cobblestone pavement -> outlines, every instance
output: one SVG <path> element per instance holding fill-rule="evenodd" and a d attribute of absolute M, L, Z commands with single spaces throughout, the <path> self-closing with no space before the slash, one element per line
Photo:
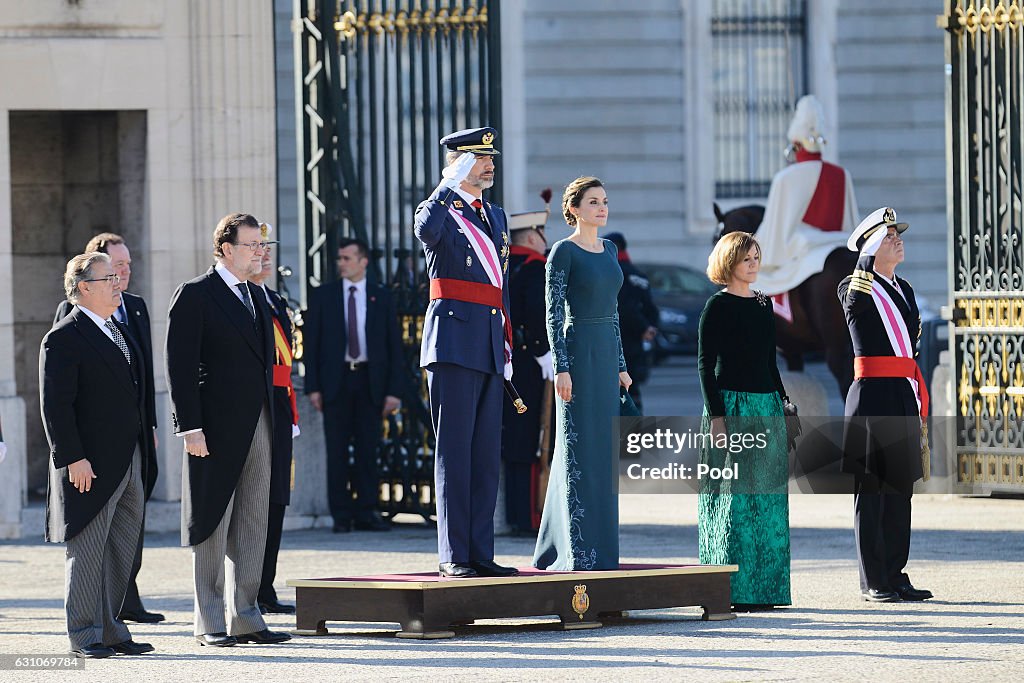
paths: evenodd
<path fill-rule="evenodd" d="M 165 624 L 132 626 L 133 637 L 156 646 L 154 654 L 86 662 L 80 672 L 18 672 L 0 669 L 0 681 L 82 680 L 237 681 L 404 680 L 672 680 L 937 680 L 1020 680 L 1024 667 L 1024 499 L 971 499 L 935 495 L 914 497 L 914 532 L 909 573 L 916 586 L 932 589 L 937 598 L 924 603 L 867 604 L 859 599 L 852 529 L 852 502 L 848 496 L 791 496 L 793 607 L 722 622 L 701 622 L 699 608 L 635 612 L 624 622 L 589 631 L 562 632 L 553 618 L 488 621 L 457 629 L 453 641 L 406 641 L 393 638 L 394 624 L 329 623 L 329 637 L 297 637 L 284 645 L 202 649 L 192 639 L 191 563 L 189 550 L 178 547 L 176 534 L 149 535 L 139 584 L 148 608 L 167 614 Z M 53 655 L 67 652 L 63 607 L 63 547 L 30 540 L 0 543 L 0 654 Z M 281 599 L 292 600 L 295 593 L 283 585 L 287 578 L 429 570 L 436 565 L 434 531 L 411 518 L 389 533 L 332 534 L 328 528 L 285 533 L 278 578 Z M 696 563 L 696 498 L 682 495 L 621 496 L 623 561 L 661 563 Z M 498 538 L 498 561 L 527 565 L 534 545 L 530 539 Z M 295 625 L 286 617 L 272 617 L 270 627 L 285 630 Z"/>

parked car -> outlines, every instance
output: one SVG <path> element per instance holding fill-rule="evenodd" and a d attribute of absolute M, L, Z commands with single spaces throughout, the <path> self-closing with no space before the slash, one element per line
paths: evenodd
<path fill-rule="evenodd" d="M 668 355 L 696 353 L 698 344 L 698 327 L 699 319 L 708 298 L 719 289 L 700 271 L 686 266 L 670 264 L 636 263 L 636 267 L 648 277 L 651 287 L 652 297 L 660 312 L 659 330 L 654 349 L 656 359 L 661 359 Z"/>

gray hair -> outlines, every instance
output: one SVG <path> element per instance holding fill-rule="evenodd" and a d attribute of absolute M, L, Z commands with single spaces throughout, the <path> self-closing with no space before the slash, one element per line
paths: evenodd
<path fill-rule="evenodd" d="M 445 165 L 450 166 L 461 156 L 468 152 L 456 150 L 448 150 L 445 155 Z"/>
<path fill-rule="evenodd" d="M 74 305 L 79 301 L 79 291 L 78 286 L 82 282 L 93 278 L 93 267 L 98 263 L 102 262 L 110 264 L 111 260 L 107 254 L 99 252 L 90 252 L 74 256 L 67 264 L 64 276 L 64 287 L 67 300 Z"/>

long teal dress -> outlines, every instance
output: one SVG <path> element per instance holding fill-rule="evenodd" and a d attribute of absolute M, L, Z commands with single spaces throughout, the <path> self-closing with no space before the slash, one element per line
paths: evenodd
<path fill-rule="evenodd" d="M 556 443 L 533 563 L 536 568 L 561 571 L 617 569 L 619 565 L 617 475 L 612 443 L 613 418 L 619 415 L 619 372 L 625 370 L 617 312 L 617 295 L 623 280 L 614 244 L 603 239 L 604 252 L 591 253 L 569 240 L 561 240 L 553 246 L 546 267 L 546 302 L 548 334 L 556 373 L 569 372 L 572 382 L 573 399 L 567 403 L 556 396 Z"/>
<path fill-rule="evenodd" d="M 728 433 L 763 434 L 766 447 L 731 452 L 727 449 L 702 449 L 701 460 L 716 468 L 739 463 L 741 479 L 735 482 L 703 479 L 698 500 L 699 557 L 702 564 L 737 564 L 740 570 L 731 579 L 732 604 L 791 605 L 789 515 L 787 487 L 788 473 L 788 451 L 781 400 L 786 393 L 776 364 L 775 328 L 771 302 L 762 295 L 746 298 L 722 291 L 709 298 L 699 324 L 698 366 L 704 398 L 703 431 L 709 431 L 711 417 L 725 416 Z"/>

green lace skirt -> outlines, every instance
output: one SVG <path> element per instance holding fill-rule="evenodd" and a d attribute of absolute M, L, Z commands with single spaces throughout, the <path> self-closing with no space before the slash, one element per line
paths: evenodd
<path fill-rule="evenodd" d="M 740 568 L 732 577 L 731 588 L 732 604 L 791 605 L 790 574 L 790 548 L 787 483 L 788 477 L 788 449 L 782 419 L 782 405 L 778 394 L 746 393 L 723 390 L 729 434 L 741 432 L 763 434 L 764 446 L 745 450 L 709 448 L 701 451 L 701 462 L 724 469 L 735 464 L 739 467 L 741 485 L 727 480 L 702 479 L 698 505 L 699 557 L 702 564 L 736 564 Z M 702 431 L 709 431 L 709 419 L 706 410 L 702 420 Z"/>

